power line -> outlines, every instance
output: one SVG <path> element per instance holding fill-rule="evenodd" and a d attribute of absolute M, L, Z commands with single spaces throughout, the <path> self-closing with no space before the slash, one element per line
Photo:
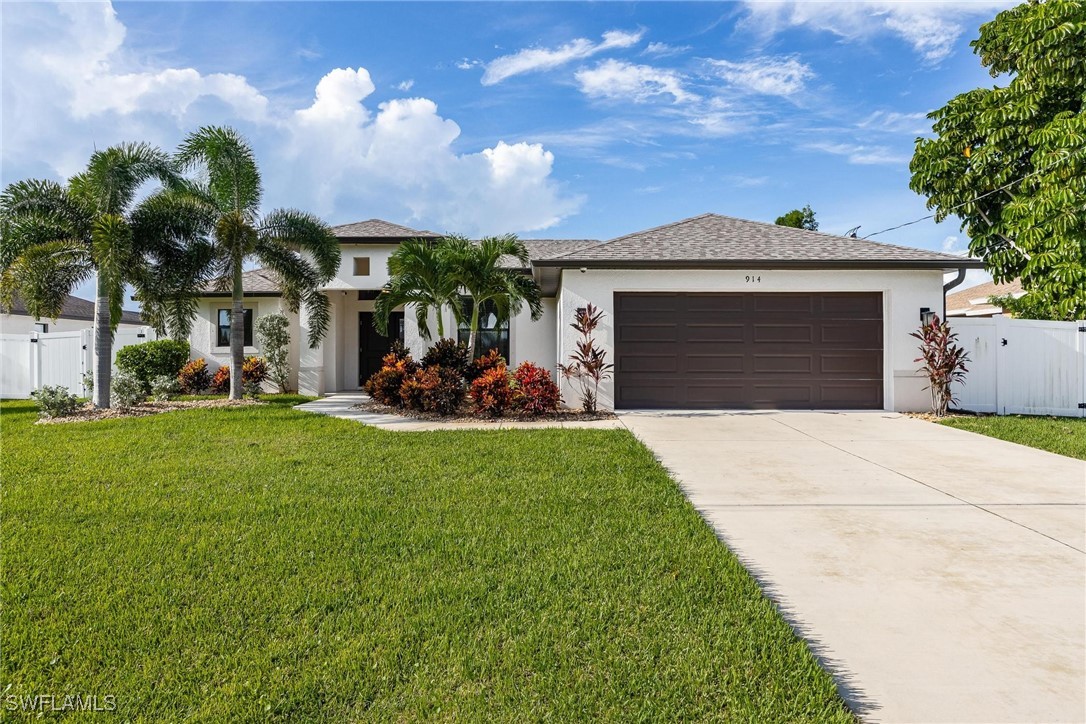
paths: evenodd
<path fill-rule="evenodd" d="M 957 209 L 975 202 L 1005 190 L 1037 174 L 1048 170 L 1071 158 L 1075 155 L 1071 154 L 1046 166 L 1034 170 L 1017 179 L 1011 181 L 1002 186 L 946 209 L 946 213 L 950 213 Z M 892 231 L 912 225 L 934 218 L 934 213 L 919 218 L 865 235 L 862 239 L 868 239 L 874 236 Z"/>

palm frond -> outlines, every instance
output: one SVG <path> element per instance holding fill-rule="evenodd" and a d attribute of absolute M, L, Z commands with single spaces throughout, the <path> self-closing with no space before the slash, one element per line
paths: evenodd
<path fill-rule="evenodd" d="M 208 192 L 218 209 L 224 213 L 230 211 L 242 214 L 249 220 L 254 219 L 260 206 L 262 192 L 260 175 L 252 148 L 240 133 L 229 127 L 205 126 L 189 135 L 181 144 L 175 158 L 182 170 L 202 170 L 206 172 Z"/>
<path fill-rule="evenodd" d="M 124 214 L 133 202 L 141 186 L 148 181 L 156 180 L 165 185 L 172 183 L 178 175 L 174 162 L 167 153 L 147 143 L 121 143 L 93 153 L 85 171 L 72 177 L 69 182 L 69 193 L 85 207 L 102 214 Z"/>
<path fill-rule="evenodd" d="M 309 257 L 315 266 L 321 284 L 326 283 L 334 277 L 339 268 L 341 260 L 341 252 L 338 240 L 327 225 L 316 216 L 293 209 L 278 209 L 269 213 L 264 219 L 259 229 L 260 236 L 268 243 L 275 243 L 288 249 L 303 253 Z"/>
<path fill-rule="evenodd" d="M 93 272 L 93 267 L 86 249 L 78 240 L 56 240 L 27 248 L 21 255 L 0 274 L 0 305 L 11 310 L 15 295 L 20 297 L 30 316 L 36 319 L 45 318 L 56 319 L 60 314 L 67 297 L 75 286 L 90 278 Z"/>

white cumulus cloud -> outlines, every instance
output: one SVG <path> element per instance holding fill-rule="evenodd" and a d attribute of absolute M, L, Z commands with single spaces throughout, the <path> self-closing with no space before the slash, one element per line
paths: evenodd
<path fill-rule="evenodd" d="M 577 60 L 582 60 L 607 50 L 633 47 L 643 38 L 643 31 L 631 31 L 611 30 L 604 33 L 600 42 L 593 42 L 585 38 L 578 38 L 556 48 L 526 48 L 515 53 L 498 57 L 487 64 L 481 81 L 483 85 L 495 85 L 510 77 L 526 73 L 553 69 Z"/>

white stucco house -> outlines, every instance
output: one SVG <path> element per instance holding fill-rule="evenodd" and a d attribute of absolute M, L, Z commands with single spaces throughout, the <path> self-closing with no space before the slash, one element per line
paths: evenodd
<path fill-rule="evenodd" d="M 91 301 L 68 295 L 62 307 L 61 314 L 55 319 L 36 319 L 28 313 L 22 300 L 16 297 L 10 310 L 0 314 L 0 333 L 7 334 L 46 333 L 80 331 L 93 328 L 95 303 Z M 145 326 L 139 312 L 125 310 L 118 325 L 132 328 Z"/>
<path fill-rule="evenodd" d="M 925 314 L 944 312 L 944 274 L 982 266 L 979 261 L 954 255 L 749 221 L 709 213 L 605 241 L 578 239 L 524 239 L 532 261 L 524 273 L 533 275 L 544 294 L 544 315 L 533 322 L 526 310 L 502 326 L 484 312 L 484 344 L 499 347 L 513 366 L 527 360 L 554 370 L 571 355 L 577 333 L 569 327 L 576 309 L 591 302 L 606 314 L 595 338 L 615 364 L 614 376 L 601 388 L 600 406 L 617 408 L 734 409 L 765 408 L 922 410 L 929 405 L 924 379 L 917 373 L 915 332 Z M 343 249 L 339 274 L 324 288 L 332 307 L 331 330 L 318 348 L 308 348 L 306 315 L 291 315 L 295 387 L 307 395 L 358 389 L 376 368 L 391 341 L 372 330 L 374 300 L 388 279 L 387 259 L 399 243 L 410 238 L 436 238 L 440 235 L 375 219 L 334 227 Z M 229 294 L 208 290 L 191 337 L 193 355 L 207 358 L 212 366 L 228 362 Z M 274 280 L 259 269 L 245 274 L 245 305 L 250 319 L 282 309 Z M 398 313 L 391 327 L 417 357 L 430 343 L 419 336 L 413 313 Z M 446 333 L 468 334 L 456 328 L 451 311 L 446 311 Z M 255 344 L 247 321 L 246 353 L 260 354 Z M 565 397 L 575 403 L 577 396 L 566 388 Z"/>

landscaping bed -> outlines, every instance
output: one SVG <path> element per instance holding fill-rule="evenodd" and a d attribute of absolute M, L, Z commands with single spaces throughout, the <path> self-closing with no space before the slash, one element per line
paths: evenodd
<path fill-rule="evenodd" d="M 369 399 L 351 408 L 374 413 L 396 415 L 402 417 L 424 421 L 434 421 L 456 423 L 492 423 L 497 424 L 509 421 L 527 422 L 558 421 L 580 422 L 616 419 L 616 414 L 606 410 L 599 410 L 593 413 L 586 413 L 581 410 L 562 408 L 542 414 L 533 414 L 517 410 L 509 411 L 498 417 L 477 412 L 469 405 L 462 405 L 458 411 L 449 415 L 385 405 Z"/>
<path fill-rule="evenodd" d="M 56 424 L 148 416 L 177 410 L 233 407 L 265 404 L 257 399 L 232 400 L 224 398 L 217 399 L 154 401 L 145 401 L 129 407 L 95 408 L 92 403 L 88 402 L 81 406 L 73 413 L 62 417 L 40 418 L 36 424 Z"/>

